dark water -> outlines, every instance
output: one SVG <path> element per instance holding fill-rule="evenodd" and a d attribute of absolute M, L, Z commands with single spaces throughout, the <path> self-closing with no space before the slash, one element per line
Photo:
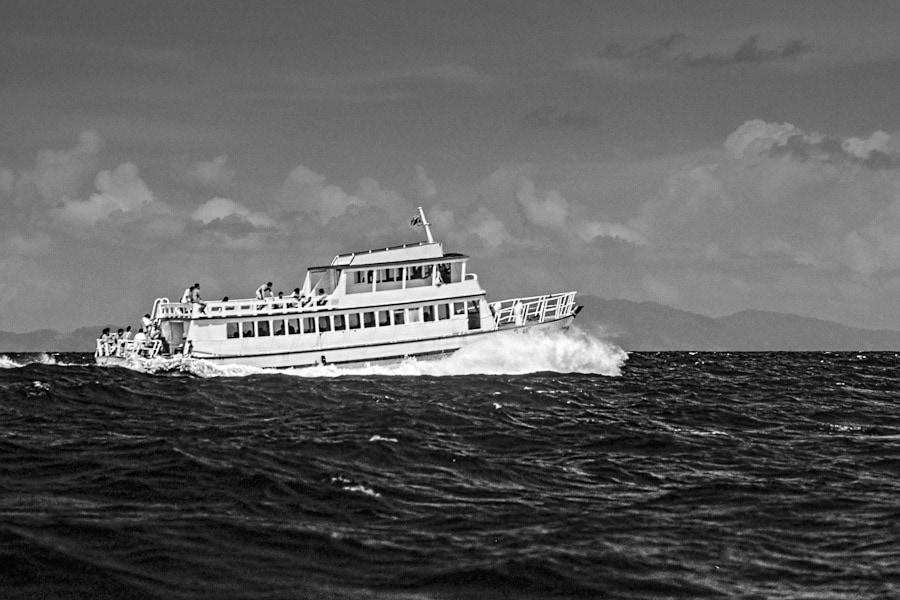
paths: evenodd
<path fill-rule="evenodd" d="M 0 598 L 360 598 L 365 599 L 532 598 L 900 598 L 900 402 L 897 353 L 636 354 L 610 359 L 621 366 L 619 376 L 547 372 L 519 375 L 301 377 L 276 373 L 213 376 L 195 367 L 148 373 L 87 365 L 83 356 L 5 356 L 0 381 Z"/>

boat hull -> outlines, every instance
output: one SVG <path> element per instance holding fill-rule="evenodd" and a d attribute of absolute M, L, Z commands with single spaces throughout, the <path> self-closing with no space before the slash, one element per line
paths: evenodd
<path fill-rule="evenodd" d="M 299 368 L 327 365 L 344 366 L 356 366 L 368 364 L 397 362 L 408 358 L 425 359 L 438 359 L 454 353 L 464 346 L 490 337 L 499 333 L 521 333 L 565 329 L 573 322 L 574 314 L 560 319 L 536 323 L 528 323 L 521 325 L 422 340 L 396 341 L 345 347 L 326 347 L 299 351 L 250 355 L 233 355 L 225 356 L 192 352 L 191 357 L 222 365 L 226 364 L 278 369 Z"/>

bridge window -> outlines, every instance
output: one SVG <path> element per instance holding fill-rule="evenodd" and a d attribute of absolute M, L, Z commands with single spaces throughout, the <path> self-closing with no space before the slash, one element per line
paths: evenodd
<path fill-rule="evenodd" d="M 226 323 L 226 337 L 229 339 L 240 338 L 240 323 Z"/>
<path fill-rule="evenodd" d="M 454 315 L 461 315 L 465 313 L 465 304 L 462 302 L 457 302 L 453 304 L 454 308 Z"/>
<path fill-rule="evenodd" d="M 316 329 L 315 328 L 315 317 L 304 317 L 303 320 L 303 333 L 315 333 Z"/>

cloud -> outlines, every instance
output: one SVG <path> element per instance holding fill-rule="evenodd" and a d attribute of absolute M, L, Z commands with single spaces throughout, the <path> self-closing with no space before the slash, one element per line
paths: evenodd
<path fill-rule="evenodd" d="M 132 163 L 122 163 L 112 171 L 106 170 L 100 171 L 95 178 L 96 191 L 86 201 L 74 200 L 67 197 L 62 198 L 62 206 L 53 210 L 61 220 L 80 227 L 89 228 L 117 213 L 132 219 L 154 201 L 154 196 L 139 175 L 138 168 Z"/>
<path fill-rule="evenodd" d="M 18 201 L 24 204 L 36 201 L 46 206 L 51 206 L 59 202 L 62 197 L 74 197 L 80 194 L 96 172 L 99 152 L 102 148 L 102 141 L 95 131 L 90 130 L 81 133 L 77 144 L 73 149 L 65 151 L 42 150 L 37 156 L 34 168 L 21 174 L 16 183 Z"/>
<path fill-rule="evenodd" d="M 518 204 L 521 208 L 526 219 L 530 224 L 551 229 L 562 229 L 566 228 L 569 211 L 568 203 L 557 191 L 551 190 L 541 195 L 537 193 L 535 183 L 527 177 L 520 177 L 517 186 L 515 197 Z"/>
<path fill-rule="evenodd" d="M 323 226 L 336 219 L 346 216 L 353 209 L 376 211 L 391 215 L 399 222 L 405 222 L 415 208 L 398 193 L 388 190 L 383 190 L 378 182 L 370 178 L 360 179 L 356 194 L 350 194 L 338 186 L 326 183 L 326 177 L 300 165 L 293 169 L 282 186 L 277 198 L 278 202 L 287 213 L 298 213 L 315 219 Z"/>
<path fill-rule="evenodd" d="M 230 199 L 222 198 L 213 198 L 195 209 L 191 216 L 194 221 L 207 225 L 217 220 L 223 220 L 230 217 L 236 217 L 257 228 L 267 229 L 276 227 L 276 222 L 266 214 L 258 212 L 253 212 L 244 206 Z"/>
<path fill-rule="evenodd" d="M 813 45 L 809 42 L 795 37 L 785 38 L 786 32 L 777 32 L 773 34 L 783 39 L 765 44 L 761 42 L 762 34 L 752 33 L 736 41 L 726 32 L 718 37 L 698 36 L 692 37 L 682 32 L 674 32 L 650 40 L 627 45 L 619 43 L 609 44 L 600 52 L 576 57 L 569 64 L 569 70 L 588 72 L 603 76 L 620 79 L 651 79 L 665 76 L 674 72 L 702 69 L 790 63 L 806 58 L 813 53 Z"/>
<path fill-rule="evenodd" d="M 753 119 L 738 127 L 725 141 L 718 162 L 686 168 L 670 176 L 666 191 L 644 205 L 635 223 L 656 251 L 686 262 L 699 261 L 722 268 L 762 268 L 840 273 L 844 271 L 860 277 L 889 276 L 900 267 L 900 155 L 897 136 L 878 131 L 865 138 L 835 136 L 803 131 L 790 123 L 769 123 Z"/>
<path fill-rule="evenodd" d="M 0 196 L 9 197 L 13 195 L 15 188 L 16 177 L 14 172 L 10 169 L 4 167 L 0 167 Z"/>
<path fill-rule="evenodd" d="M 182 180 L 191 185 L 197 186 L 203 189 L 215 191 L 226 191 L 232 187 L 236 173 L 229 163 L 227 155 L 222 155 L 210 161 L 198 161 L 183 167 L 183 171 L 180 176 Z"/>
<path fill-rule="evenodd" d="M 580 129 L 589 129 L 597 126 L 598 120 L 595 116 L 583 111 L 563 110 L 547 104 L 526 114 L 522 121 L 524 126 L 530 128 Z"/>
<path fill-rule="evenodd" d="M 416 177 L 411 186 L 414 193 L 417 197 L 423 200 L 429 200 L 433 198 L 437 195 L 437 189 L 433 181 L 428 176 L 423 166 L 416 166 Z"/>
<path fill-rule="evenodd" d="M 52 246 L 52 241 L 49 235 L 40 231 L 33 234 L 26 234 L 16 232 L 3 241 L 3 248 L 6 253 L 21 256 L 45 256 L 50 253 Z"/>

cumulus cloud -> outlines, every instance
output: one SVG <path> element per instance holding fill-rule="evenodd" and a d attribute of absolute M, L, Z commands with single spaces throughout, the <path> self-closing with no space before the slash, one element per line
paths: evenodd
<path fill-rule="evenodd" d="M 515 197 L 518 204 L 521 208 L 527 221 L 533 225 L 554 229 L 562 229 L 566 227 L 569 210 L 568 202 L 555 190 L 551 190 L 543 194 L 539 194 L 533 181 L 526 177 L 520 177 L 517 186 Z"/>
<path fill-rule="evenodd" d="M 236 173 L 234 168 L 229 163 L 227 155 L 221 155 L 209 161 L 198 161 L 184 167 L 182 178 L 188 183 L 206 189 L 216 191 L 222 191 L 230 189 L 233 184 Z"/>
<path fill-rule="evenodd" d="M 415 208 L 397 192 L 382 189 L 378 182 L 370 178 L 364 178 L 359 181 L 357 193 L 353 194 L 346 192 L 339 186 L 327 183 L 325 177 L 301 165 L 293 169 L 283 184 L 278 196 L 278 202 L 286 212 L 297 212 L 316 219 L 320 225 L 326 225 L 336 219 L 346 216 L 352 209 L 376 211 L 390 215 L 402 223 Z"/>
<path fill-rule="evenodd" d="M 18 200 L 23 203 L 29 202 L 33 199 L 47 206 L 52 206 L 64 197 L 74 197 L 81 193 L 96 171 L 98 163 L 98 155 L 102 147 L 102 142 L 96 131 L 86 131 L 80 134 L 78 143 L 73 149 L 64 151 L 44 150 L 38 153 L 34 169 L 22 173 L 16 183 Z"/>
<path fill-rule="evenodd" d="M 900 270 L 900 157 L 896 137 L 878 130 L 867 138 L 841 137 L 803 131 L 790 123 L 771 123 L 755 120 L 742 124 L 726 139 L 719 162 L 687 168 L 671 176 L 664 193 L 644 205 L 636 224 L 658 250 L 677 248 L 685 260 L 703 260 L 733 267 L 751 258 L 756 265 L 766 264 L 822 271 L 848 271 L 864 278 Z"/>
<path fill-rule="evenodd" d="M 59 218 L 72 224 L 84 227 L 90 227 L 118 212 L 123 214 L 140 212 L 142 208 L 154 201 L 154 196 L 139 175 L 138 168 L 132 163 L 122 163 L 112 171 L 106 170 L 100 171 L 95 178 L 95 185 L 97 192 L 93 193 L 88 200 L 84 201 L 63 198 L 62 206 L 56 210 Z"/>
<path fill-rule="evenodd" d="M 195 209 L 191 216 L 193 220 L 207 225 L 217 220 L 222 220 L 232 217 L 236 217 L 258 228 L 273 228 L 277 225 L 274 220 L 264 213 L 253 212 L 241 204 L 230 199 L 222 198 L 213 198 Z"/>

